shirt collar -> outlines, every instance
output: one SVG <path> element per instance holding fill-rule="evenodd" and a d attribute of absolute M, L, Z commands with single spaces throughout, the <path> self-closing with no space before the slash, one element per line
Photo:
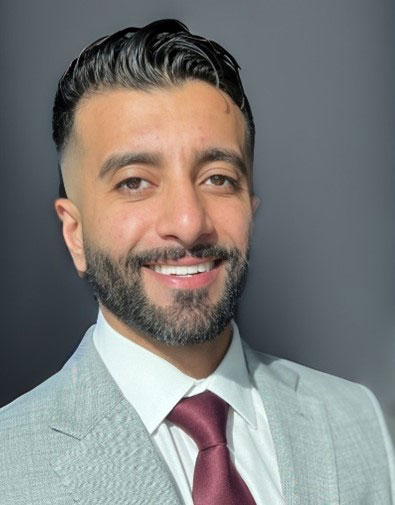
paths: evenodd
<path fill-rule="evenodd" d="M 210 376 L 211 381 L 207 388 L 208 389 L 223 399 L 256 430 L 257 423 L 252 394 L 252 387 L 246 364 L 242 343 L 237 325 L 233 320 L 232 322 L 233 335 L 231 344 L 225 356 L 215 371 Z"/>
<path fill-rule="evenodd" d="M 105 319 L 100 310 L 93 336 L 94 343 L 103 361 L 127 400 L 132 404 L 151 435 L 175 406 L 185 396 L 189 396 L 208 389 L 222 398 L 255 429 L 256 427 L 256 416 L 252 398 L 251 385 L 246 365 L 239 332 L 236 325 L 232 320 L 233 335 L 231 344 L 224 358 L 215 371 L 208 378 L 201 380 L 196 380 L 183 373 L 169 362 L 126 338 L 113 329 Z"/>

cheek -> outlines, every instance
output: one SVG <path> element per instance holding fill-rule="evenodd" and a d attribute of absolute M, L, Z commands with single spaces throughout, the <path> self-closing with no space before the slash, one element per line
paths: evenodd
<path fill-rule="evenodd" d="M 248 244 L 252 219 L 251 211 L 244 205 L 227 206 L 226 212 L 219 212 L 218 207 L 214 215 L 215 220 L 220 242 L 221 242 L 221 235 L 225 241 L 238 248 L 242 251 L 246 250 Z"/>
<path fill-rule="evenodd" d="M 135 247 L 149 228 L 149 224 L 147 218 L 147 213 L 131 212 L 130 208 L 125 208 L 112 212 L 108 211 L 96 217 L 91 227 L 91 231 L 89 235 L 94 237 L 95 242 L 101 247 L 117 255 L 121 255 L 130 249 Z"/>

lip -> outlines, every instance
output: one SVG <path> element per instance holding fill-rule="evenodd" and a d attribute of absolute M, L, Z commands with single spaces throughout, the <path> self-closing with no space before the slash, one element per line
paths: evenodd
<path fill-rule="evenodd" d="M 194 289 L 207 287 L 214 282 L 218 275 L 223 262 L 221 262 L 209 271 L 191 275 L 180 276 L 172 275 L 166 275 L 155 271 L 145 266 L 143 268 L 147 276 L 165 285 L 175 289 Z M 194 263 L 183 263 L 183 265 L 194 265 L 204 263 L 210 260 L 208 260 L 196 262 L 196 257 Z M 154 263 L 156 264 L 177 265 L 181 266 L 181 262 L 175 263 Z"/>

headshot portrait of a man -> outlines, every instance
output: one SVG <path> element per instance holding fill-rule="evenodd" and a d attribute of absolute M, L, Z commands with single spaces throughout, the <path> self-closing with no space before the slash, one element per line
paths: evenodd
<path fill-rule="evenodd" d="M 236 59 L 218 43 L 192 33 L 182 22 L 166 18 L 139 28 L 125 28 L 90 44 L 73 60 L 60 79 L 53 107 L 53 138 L 58 153 L 61 179 L 60 195 L 54 204 L 66 245 L 79 276 L 89 283 L 98 304 L 97 322 L 85 334 L 77 350 L 59 372 L 0 411 L 0 505 L 117 505 L 389 505 L 393 503 L 395 481 L 393 449 L 379 403 L 366 387 L 251 349 L 235 323 L 236 308 L 246 282 L 254 221 L 259 203 L 253 184 L 255 126 L 250 103 L 244 91 Z"/>

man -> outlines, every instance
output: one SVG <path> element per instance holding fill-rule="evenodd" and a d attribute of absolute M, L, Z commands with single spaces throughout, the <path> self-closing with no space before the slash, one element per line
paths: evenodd
<path fill-rule="evenodd" d="M 98 323 L 87 332 L 78 350 L 58 374 L 0 411 L 0 505 L 143 504 L 247 505 L 324 504 L 392 504 L 395 480 L 392 449 L 380 409 L 372 394 L 362 386 L 252 351 L 241 339 L 232 317 L 246 276 L 253 213 L 258 204 L 252 188 L 254 125 L 249 103 L 241 85 L 236 60 L 219 45 L 192 34 L 178 21 L 164 20 L 139 29 L 129 28 L 96 42 L 83 51 L 62 76 L 54 104 L 53 126 L 64 185 L 55 206 L 63 225 L 63 235 L 79 275 L 88 279 L 99 302 Z"/>

